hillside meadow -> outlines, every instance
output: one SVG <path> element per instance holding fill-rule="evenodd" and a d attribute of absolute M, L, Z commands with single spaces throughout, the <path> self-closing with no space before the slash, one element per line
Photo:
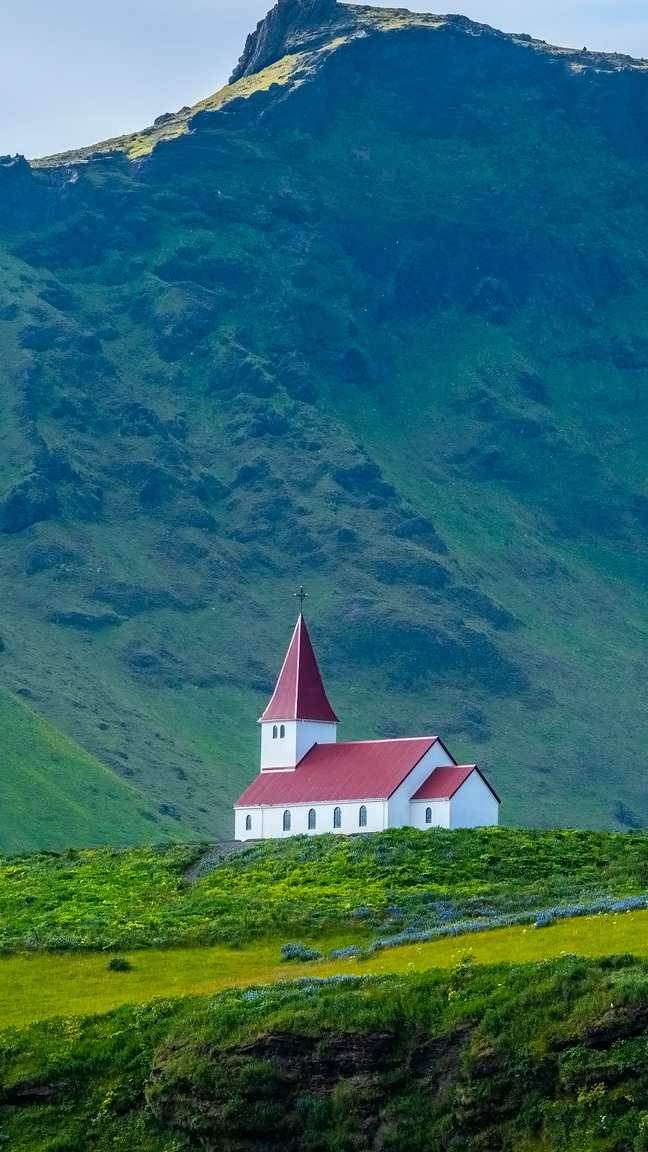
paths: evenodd
<path fill-rule="evenodd" d="M 250 845 L 219 863 L 214 861 L 208 849 L 193 845 L 119 850 L 102 849 L 3 858 L 0 868 L 0 951 L 21 950 L 120 949 L 222 943 L 235 947 L 253 940 L 339 931 L 342 925 L 362 941 L 477 919 L 496 924 L 499 917 L 612 896 L 627 897 L 648 895 L 648 835 L 493 828 L 471 830 L 422 832 L 406 828 L 360 837 L 335 836 L 295 837 Z"/>
<path fill-rule="evenodd" d="M 0 784 L 2 815 L 0 822 L 0 850 L 5 853 L 46 848 L 54 851 L 77 845 L 139 844 L 150 839 L 153 826 L 160 837 L 172 839 L 180 834 L 177 822 L 151 810 L 150 800 L 129 782 L 118 776 L 31 708 L 26 701 L 6 691 L 0 686 Z M 191 828 L 185 828 L 187 839 L 192 836 Z"/>
<path fill-rule="evenodd" d="M 370 943 L 346 924 L 330 934 L 303 935 L 302 942 L 319 953 L 321 960 L 287 963 L 282 956 L 282 936 L 234 949 L 222 945 L 129 951 L 117 958 L 118 967 L 111 967 L 111 957 L 97 952 L 16 955 L 0 957 L 0 1029 L 24 1027 L 35 1021 L 102 1014 L 124 1004 L 145 1004 L 156 999 L 219 994 L 228 988 L 264 986 L 283 980 L 333 979 L 345 975 L 408 975 L 433 969 L 448 969 L 460 964 L 523 964 L 574 955 L 591 958 L 619 955 L 648 961 L 648 911 L 579 918 L 542 928 L 530 927 L 493 928 L 478 934 L 404 945 L 375 953 L 367 946 L 356 955 L 348 953 L 349 947 Z"/>
<path fill-rule="evenodd" d="M 451 832 L 399 829 L 364 837 L 322 836 L 253 844 L 223 860 L 206 844 L 3 857 L 0 873 L 0 1138 L 15 1152 L 190 1152 L 193 1148 L 234 1152 L 275 1152 L 437 1151 L 448 1146 L 469 1152 L 644 1152 L 648 1147 L 648 839 L 641 831 L 626 834 L 493 828 Z M 617 910 L 586 915 L 594 906 Z"/>
<path fill-rule="evenodd" d="M 383 976 L 308 977 L 246 990 L 232 989 L 217 995 L 123 1006 L 103 1016 L 71 1017 L 5 1031 L 0 1038 L 0 1135 L 14 1152 L 104 1152 L 114 1148 L 142 1152 L 183 1152 L 201 1148 L 245 1152 L 256 1147 L 293 1152 L 351 1152 L 359 1148 L 430 1152 L 449 1147 L 472 1152 L 486 1148 L 512 1152 L 643 1152 L 648 1143 L 648 964 L 624 955 L 592 960 L 571 956 L 534 964 L 476 966 L 463 957 L 449 970 Z"/>

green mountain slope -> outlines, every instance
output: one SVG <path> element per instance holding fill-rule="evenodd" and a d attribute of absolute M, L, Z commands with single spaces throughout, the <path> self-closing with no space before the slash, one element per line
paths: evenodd
<path fill-rule="evenodd" d="M 0 790 L 2 798 L 2 819 L 0 823 L 0 852 L 14 852 L 31 847 L 52 850 L 78 846 L 141 843 L 155 838 L 162 840 L 187 834 L 186 826 L 179 829 L 173 820 L 153 815 L 146 797 L 106 768 L 19 700 L 0 688 Z"/>
<path fill-rule="evenodd" d="M 626 58 L 557 49 L 453 17 L 426 17 L 315 0 L 282 0 L 250 39 L 229 89 L 142 134 L 33 165 L 6 157 L 0 164 L 1 353 L 0 582 L 3 588 L 1 677 L 10 688 L 28 687 L 37 709 L 149 796 L 155 811 L 178 816 L 204 835 L 231 835 L 230 803 L 257 770 L 256 720 L 272 686 L 293 624 L 295 586 L 308 584 L 310 622 L 329 692 L 347 737 L 440 732 L 460 759 L 481 762 L 504 798 L 507 822 L 633 827 L 648 818 L 646 669 L 648 289 L 648 64 Z"/>

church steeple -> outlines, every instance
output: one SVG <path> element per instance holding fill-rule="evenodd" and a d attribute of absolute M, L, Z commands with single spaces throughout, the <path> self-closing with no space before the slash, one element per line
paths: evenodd
<path fill-rule="evenodd" d="M 260 722 L 298 720 L 338 723 L 338 719 L 328 701 L 304 617 L 300 614 L 272 697 L 262 717 Z"/>
<path fill-rule="evenodd" d="M 317 743 L 335 743 L 338 719 L 328 700 L 303 614 L 300 614 L 272 697 L 260 720 L 262 728 L 262 770 L 284 770 L 295 767 L 311 747 Z"/>

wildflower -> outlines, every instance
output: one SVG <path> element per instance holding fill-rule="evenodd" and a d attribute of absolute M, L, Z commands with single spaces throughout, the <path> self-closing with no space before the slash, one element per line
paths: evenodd
<path fill-rule="evenodd" d="M 312 961 L 318 959 L 320 955 L 318 951 L 308 948 L 302 944 L 298 943 L 287 943 L 281 946 L 281 955 L 283 961 Z"/>

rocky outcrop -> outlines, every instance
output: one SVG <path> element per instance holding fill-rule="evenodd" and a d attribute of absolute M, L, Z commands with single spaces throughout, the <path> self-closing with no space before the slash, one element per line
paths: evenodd
<path fill-rule="evenodd" d="M 15 488 L 0 507 L 0 531 L 6 534 L 15 534 L 40 521 L 47 520 L 58 511 L 58 502 L 53 485 L 45 477 L 35 474 L 26 479 L 22 484 Z"/>
<path fill-rule="evenodd" d="M 315 47 L 320 38 L 331 39 L 331 24 L 337 31 L 338 25 L 349 26 L 356 22 L 346 7 L 333 0 L 278 0 L 277 4 L 257 26 L 256 30 L 248 36 L 243 54 L 230 79 L 230 84 L 244 76 L 259 72 L 289 53 L 302 50 L 307 47 Z"/>
<path fill-rule="evenodd" d="M 37 179 L 28 161 L 21 155 L 11 156 L 0 156 L 0 220 L 13 223 L 37 223 L 53 210 L 56 199 L 55 191 Z"/>

